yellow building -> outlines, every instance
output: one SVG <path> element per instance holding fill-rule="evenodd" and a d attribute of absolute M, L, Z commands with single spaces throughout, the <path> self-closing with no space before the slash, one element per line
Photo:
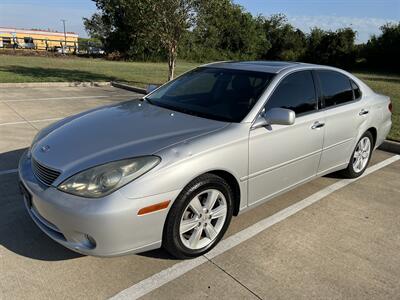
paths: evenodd
<path fill-rule="evenodd" d="M 61 32 L 30 29 L 28 30 L 24 29 L 8 28 L 0 27 L 0 48 L 29 49 L 53 51 L 59 51 L 63 49 L 66 52 L 75 52 L 78 48 L 78 35 L 74 33 L 68 32 L 65 35 Z"/>

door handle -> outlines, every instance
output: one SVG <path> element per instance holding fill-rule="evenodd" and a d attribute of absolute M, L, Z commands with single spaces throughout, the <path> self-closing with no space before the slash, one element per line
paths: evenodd
<path fill-rule="evenodd" d="M 311 127 L 311 129 L 317 129 L 322 128 L 325 124 L 326 123 L 322 123 L 318 121 L 316 121 L 316 123 L 315 121 Z"/>
<path fill-rule="evenodd" d="M 362 109 L 359 113 L 360 116 L 368 114 L 370 112 L 368 110 Z"/>

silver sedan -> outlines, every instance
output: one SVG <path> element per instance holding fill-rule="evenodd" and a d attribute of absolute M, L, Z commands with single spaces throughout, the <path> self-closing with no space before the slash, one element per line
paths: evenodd
<path fill-rule="evenodd" d="M 375 93 L 355 76 L 342 70 L 330 67 L 298 63 L 297 62 L 224 62 L 205 65 L 190 71 L 153 91 L 143 98 L 99 108 L 72 116 L 51 125 L 38 133 L 28 151 L 22 156 L 19 166 L 20 184 L 27 210 L 34 221 L 51 238 L 68 248 L 84 254 L 99 256 L 110 256 L 141 252 L 164 246 L 172 255 L 182 258 L 193 257 L 206 253 L 220 241 L 227 229 L 232 217 L 312 179 L 336 171 L 341 171 L 343 175 L 352 178 L 360 176 L 366 169 L 373 149 L 382 143 L 391 128 L 391 103 L 389 98 Z"/>

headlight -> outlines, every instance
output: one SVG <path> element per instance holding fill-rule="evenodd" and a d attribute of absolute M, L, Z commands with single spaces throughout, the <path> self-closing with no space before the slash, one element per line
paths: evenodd
<path fill-rule="evenodd" d="M 162 160 L 156 156 L 145 156 L 136 158 L 117 161 L 94 167 L 90 169 L 81 172 L 71 177 L 59 185 L 58 189 L 64 192 L 84 197 L 95 198 L 102 197 L 111 193 L 147 172 L 153 168 Z"/>

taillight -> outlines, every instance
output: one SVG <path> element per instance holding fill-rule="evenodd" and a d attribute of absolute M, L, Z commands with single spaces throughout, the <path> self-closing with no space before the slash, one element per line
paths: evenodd
<path fill-rule="evenodd" d="M 391 101 L 389 98 L 389 103 L 388 108 L 391 113 L 393 112 L 393 106 Z"/>

